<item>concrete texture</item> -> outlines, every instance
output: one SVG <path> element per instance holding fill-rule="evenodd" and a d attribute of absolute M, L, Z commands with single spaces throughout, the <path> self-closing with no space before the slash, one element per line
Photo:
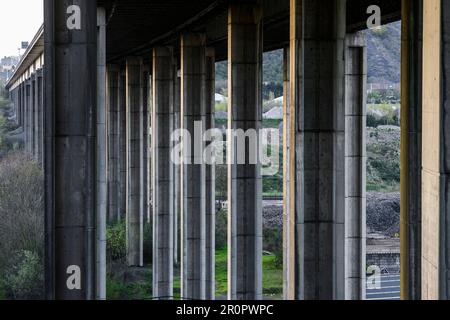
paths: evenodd
<path fill-rule="evenodd" d="M 119 115 L 118 113 L 119 136 L 119 196 L 118 200 L 119 220 L 125 219 L 126 215 L 126 209 L 127 195 L 126 191 L 127 181 L 127 156 L 126 147 L 127 143 L 126 116 L 126 76 L 124 70 L 120 70 L 119 75 Z"/>
<path fill-rule="evenodd" d="M 215 164 L 205 164 L 205 232 L 205 247 L 206 251 L 205 264 L 206 273 L 205 296 L 205 300 L 215 300 L 215 289 L 216 285 L 215 280 L 215 250 L 216 214 L 215 191 L 216 193 L 215 172 Z M 206 53 L 206 63 L 205 102 L 205 130 L 215 129 L 215 55 L 215 51 L 211 48 L 207 48 Z M 205 146 L 209 146 L 208 142 Z"/>
<path fill-rule="evenodd" d="M 190 299 L 201 300 L 205 298 L 206 269 L 205 264 L 205 238 L 206 234 L 205 225 L 205 165 L 202 158 L 202 152 L 197 152 L 204 143 L 202 138 L 205 127 L 205 84 L 206 74 L 205 65 L 206 61 L 205 54 L 206 37 L 202 34 L 186 34 L 181 37 L 181 128 L 189 132 L 191 139 L 190 146 L 187 142 L 188 137 L 182 137 L 184 145 L 182 152 L 183 161 L 181 174 L 183 181 L 181 192 L 182 203 L 181 208 L 181 221 L 182 235 L 181 239 L 182 249 L 181 274 L 182 284 L 181 293 L 182 299 L 192 300 Z M 200 126 L 201 132 L 195 132 L 194 128 L 196 121 Z"/>
<path fill-rule="evenodd" d="M 143 197 L 142 193 L 143 185 L 143 177 L 142 158 L 143 152 L 142 148 L 143 130 L 143 111 L 142 82 L 142 69 L 143 65 L 142 58 L 138 57 L 128 57 L 126 67 L 126 91 L 127 143 L 126 149 L 127 155 L 127 204 L 126 208 L 127 244 L 127 261 L 129 266 L 143 266 Z"/>
<path fill-rule="evenodd" d="M 171 138 L 173 123 L 173 49 L 169 47 L 158 47 L 153 49 L 153 70 L 152 74 L 153 90 L 152 139 L 152 163 L 153 217 L 153 298 L 162 300 L 173 298 L 173 215 L 173 166 L 171 162 Z"/>
<path fill-rule="evenodd" d="M 107 113 L 106 88 L 107 84 L 106 69 L 106 14 L 104 8 L 97 8 L 97 105 L 96 150 L 96 173 L 97 177 L 96 190 L 96 243 L 96 299 L 101 300 L 106 300 L 106 228 L 107 222 L 108 200 L 107 165 L 107 160 L 108 156 L 107 147 L 108 143 L 107 138 Z"/>
<path fill-rule="evenodd" d="M 296 154 L 296 193 L 290 200 L 296 202 L 296 240 L 295 256 L 297 271 L 293 296 L 298 299 L 315 300 L 344 298 L 344 213 L 345 209 L 344 152 L 344 69 L 345 1 L 337 0 L 318 1 L 308 0 L 304 1 L 292 0 L 291 5 L 291 88 L 291 106 L 295 113 L 290 114 L 297 119 Z"/>
<path fill-rule="evenodd" d="M 259 148 L 259 142 L 245 142 L 245 164 L 237 164 L 236 160 L 239 155 L 237 141 L 234 137 L 228 137 L 228 155 L 229 159 L 228 186 L 229 246 L 228 277 L 229 287 L 228 291 L 229 299 L 236 300 L 257 300 L 262 299 L 262 187 L 261 164 L 249 164 L 249 154 L 258 154 Z M 233 130 L 241 129 L 245 132 L 251 128 L 259 132 L 262 124 L 262 12 L 259 6 L 251 4 L 234 4 L 229 7 L 228 20 L 228 29 L 229 73 L 228 78 L 229 102 L 228 106 L 229 128 Z"/>
<path fill-rule="evenodd" d="M 120 151 L 119 112 L 120 107 L 119 102 L 119 82 L 120 70 L 118 65 L 108 65 L 107 70 L 107 99 L 108 121 L 108 223 L 112 223 L 117 222 L 120 216 L 119 205 L 120 198 L 119 193 L 120 181 L 119 183 L 120 171 L 119 163 L 120 159 Z"/>
<path fill-rule="evenodd" d="M 346 39 L 345 72 L 345 248 L 344 264 L 345 272 L 345 300 L 363 300 L 366 296 L 366 171 L 366 93 L 367 71 L 367 52 L 364 35 L 360 34 L 348 34 Z"/>
<path fill-rule="evenodd" d="M 45 174 L 46 196 L 46 297 L 64 300 L 96 299 L 96 258 L 95 191 L 96 109 L 96 93 L 97 55 L 97 11 L 96 2 L 88 0 L 81 0 L 77 2 L 81 9 L 81 30 L 73 31 L 66 29 L 66 10 L 71 1 L 44 0 L 45 22 L 45 91 L 46 157 Z M 79 269 L 80 287 L 67 287 L 69 276 L 76 276 Z"/>

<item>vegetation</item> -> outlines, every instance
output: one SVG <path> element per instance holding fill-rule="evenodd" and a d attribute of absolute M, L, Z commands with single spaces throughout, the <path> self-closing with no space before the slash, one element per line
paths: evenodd
<path fill-rule="evenodd" d="M 35 299 L 42 298 L 43 288 L 43 279 L 42 274 L 44 249 L 43 174 L 38 165 L 23 154 L 14 154 L 0 160 L 0 286 L 4 296 L 10 299 Z"/>

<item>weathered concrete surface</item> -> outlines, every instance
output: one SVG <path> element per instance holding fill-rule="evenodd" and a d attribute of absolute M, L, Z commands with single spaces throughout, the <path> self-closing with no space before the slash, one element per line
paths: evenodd
<path fill-rule="evenodd" d="M 126 211 L 127 217 L 127 260 L 129 266 L 143 266 L 143 199 L 142 195 L 143 179 L 142 157 L 143 121 L 142 113 L 143 111 L 143 102 L 141 86 L 142 80 L 142 58 L 136 57 L 128 57 L 126 67 L 127 107 L 127 207 Z"/>
<path fill-rule="evenodd" d="M 120 107 L 119 102 L 119 85 L 120 69 L 118 65 L 108 65 L 107 84 L 107 94 L 108 126 L 108 205 L 108 223 L 113 223 L 119 220 L 120 214 L 119 202 L 120 198 L 119 193 L 120 181 L 119 183 L 120 171 L 119 161 L 120 159 L 120 143 L 119 120 L 119 111 Z"/>
<path fill-rule="evenodd" d="M 345 255 L 344 259 L 345 269 L 345 300 L 363 300 L 366 295 L 366 262 L 365 258 L 366 252 L 366 163 L 367 159 L 366 148 L 366 92 L 367 70 L 367 52 L 364 34 L 348 34 L 346 39 L 345 100 L 345 225 Z"/>
<path fill-rule="evenodd" d="M 120 155 L 119 164 L 119 197 L 118 201 L 119 219 L 122 220 L 126 217 L 126 209 L 127 195 L 126 191 L 127 181 L 127 156 L 126 147 L 127 143 L 126 116 L 126 76 L 124 70 L 120 70 L 119 79 L 119 118 L 118 122 L 119 126 L 119 157 Z"/>
<path fill-rule="evenodd" d="M 215 243 L 216 221 L 215 217 L 216 211 L 215 194 L 216 190 L 215 175 L 215 165 L 210 161 L 206 164 L 205 187 L 205 226 L 206 230 L 205 239 L 206 254 L 205 261 L 206 274 L 205 295 L 205 300 L 215 300 L 215 289 L 216 285 L 215 280 Z M 214 117 L 215 111 L 215 51 L 211 48 L 207 48 L 206 53 L 206 67 L 205 71 L 206 75 L 205 92 L 205 131 L 210 130 L 215 128 L 215 121 Z M 206 144 L 207 146 L 211 144 Z"/>
<path fill-rule="evenodd" d="M 298 133 L 296 139 L 296 178 L 296 194 L 291 200 L 296 201 L 296 267 L 297 271 L 294 292 L 290 294 L 300 300 L 344 299 L 344 213 L 345 209 L 344 152 L 344 73 L 345 1 L 339 0 L 313 1 L 292 0 L 291 5 L 291 88 L 291 117 L 295 116 L 298 122 L 296 126 Z"/>
<path fill-rule="evenodd" d="M 46 162 L 45 166 L 46 210 L 46 297 L 66 300 L 75 299 L 96 299 L 96 253 L 95 242 L 96 236 L 95 211 L 95 161 L 96 139 L 95 135 L 96 119 L 96 101 L 97 7 L 95 1 L 87 0 L 76 1 L 81 9 L 81 30 L 73 31 L 66 29 L 66 9 L 73 1 L 65 0 L 44 0 L 45 30 L 45 71 L 46 141 L 45 146 Z M 80 286 L 68 277 L 79 274 Z"/>
<path fill-rule="evenodd" d="M 205 291 L 206 272 L 205 263 L 205 238 L 206 234 L 205 225 L 205 164 L 202 158 L 202 152 L 198 152 L 204 144 L 202 136 L 205 128 L 205 80 L 206 75 L 205 64 L 206 36 L 202 34 L 186 34 L 181 37 L 181 128 L 190 133 L 191 142 L 189 146 L 187 137 L 182 137 L 184 145 L 182 152 L 183 161 L 181 174 L 183 181 L 181 191 L 182 203 L 181 207 L 182 239 L 182 260 L 181 265 L 182 291 L 181 295 L 183 299 L 205 299 Z M 196 131 L 196 121 L 201 129 Z"/>
<path fill-rule="evenodd" d="M 173 166 L 171 160 L 171 138 L 173 123 L 173 49 L 169 47 L 158 47 L 153 49 L 153 70 L 152 74 L 153 88 L 152 141 L 152 157 L 153 223 L 153 299 L 169 299 L 173 298 L 173 215 Z"/>
<path fill-rule="evenodd" d="M 239 142 L 233 137 L 228 137 L 228 187 L 229 241 L 228 294 L 230 300 L 255 300 L 262 299 L 262 188 L 261 165 L 251 155 L 258 155 L 259 147 L 259 141 L 252 141 L 246 140 L 243 154 L 238 154 L 242 146 L 238 146 Z M 228 83 L 229 97 L 228 111 L 229 119 L 229 129 L 234 130 L 241 129 L 245 132 L 251 128 L 258 132 L 262 125 L 262 11 L 259 6 L 251 4 L 232 4 L 229 9 L 228 18 L 228 33 L 229 68 Z M 245 164 L 237 164 L 238 157 L 245 157 Z"/>

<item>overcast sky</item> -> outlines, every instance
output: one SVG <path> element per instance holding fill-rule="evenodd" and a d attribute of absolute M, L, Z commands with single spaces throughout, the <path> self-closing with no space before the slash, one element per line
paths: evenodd
<path fill-rule="evenodd" d="M 43 22 L 43 0 L 0 0 L 0 57 L 15 55 L 18 55 L 18 49 L 22 41 L 31 41 Z"/>

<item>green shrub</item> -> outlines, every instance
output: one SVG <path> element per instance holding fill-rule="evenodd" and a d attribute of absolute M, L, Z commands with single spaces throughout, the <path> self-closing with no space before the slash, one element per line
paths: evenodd
<path fill-rule="evenodd" d="M 124 221 L 120 222 L 107 227 L 107 254 L 110 261 L 126 261 L 126 226 Z"/>
<path fill-rule="evenodd" d="M 7 298 L 25 300 L 35 300 L 44 298 L 44 273 L 43 262 L 39 255 L 30 251 L 21 251 L 12 258 L 11 266 L 7 271 L 4 281 L 4 286 Z"/>

